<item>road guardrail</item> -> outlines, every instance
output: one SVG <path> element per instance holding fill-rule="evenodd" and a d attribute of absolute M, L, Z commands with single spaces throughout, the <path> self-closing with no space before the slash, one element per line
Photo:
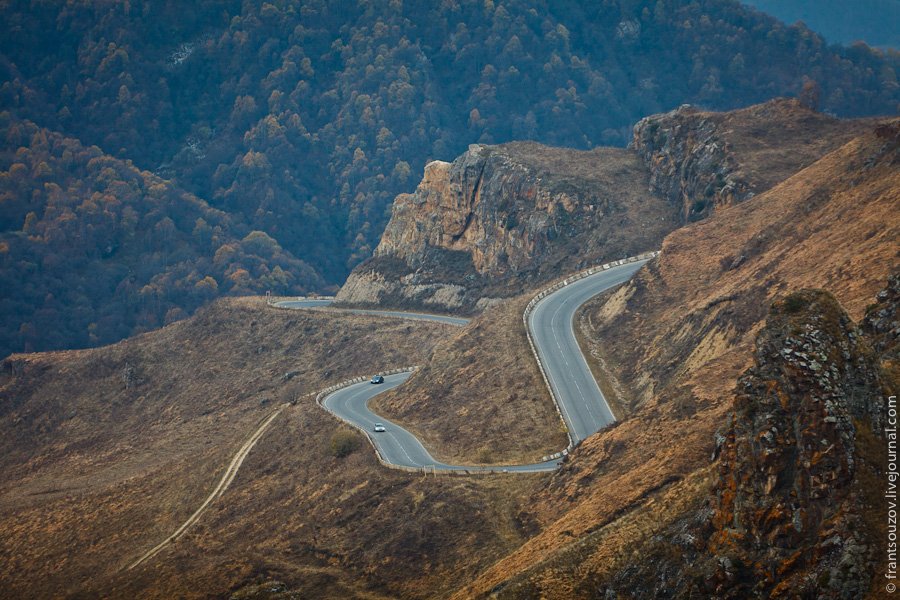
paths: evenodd
<path fill-rule="evenodd" d="M 539 462 L 547 462 L 559 459 L 569 454 L 576 444 L 563 416 L 561 405 L 552 388 L 542 360 L 538 354 L 533 335 L 528 323 L 528 317 L 539 302 L 549 295 L 575 282 L 602 271 L 606 271 L 616 266 L 648 260 L 659 256 L 659 250 L 605 263 L 585 269 L 556 282 L 535 295 L 528 303 L 523 314 L 523 321 L 531 351 L 560 418 L 566 430 L 569 443 L 565 449 L 550 455 L 542 456 Z M 364 434 L 374 451 L 379 462 L 386 467 L 409 472 L 422 472 L 427 474 L 429 466 L 419 467 L 410 467 L 391 463 L 385 460 L 367 429 L 350 421 L 345 420 L 325 406 L 323 402 L 326 397 L 339 390 L 369 380 L 363 376 L 345 380 L 318 391 L 307 394 L 303 397 L 315 396 L 315 401 L 320 407 L 342 423 L 347 424 Z M 439 469 L 434 465 L 430 465 L 432 473 L 467 475 L 472 474 L 501 473 L 506 472 L 509 466 L 475 466 L 470 470 L 457 470 Z M 408 372 L 414 372 L 419 366 L 409 366 L 381 372 L 382 376 Z M 297 297 L 297 300 L 315 299 L 324 300 L 333 299 L 333 297 L 320 296 L 315 298 Z M 271 297 L 267 296 L 267 305 L 281 309 Z"/>
<path fill-rule="evenodd" d="M 551 285 L 534 296 L 529 302 L 523 314 L 523 320 L 529 344 L 534 358 L 538 365 L 539 370 L 552 398 L 558 414 L 564 425 L 569 441 L 569 446 L 561 451 L 548 456 L 542 457 L 542 461 L 558 459 L 568 454 L 575 447 L 575 442 L 563 416 L 561 405 L 551 385 L 543 363 L 537 351 L 532 332 L 528 322 L 528 317 L 540 301 L 551 294 L 571 284 L 601 271 L 605 271 L 617 266 L 651 259 L 660 255 L 659 250 L 646 253 L 606 263 L 583 270 Z"/>

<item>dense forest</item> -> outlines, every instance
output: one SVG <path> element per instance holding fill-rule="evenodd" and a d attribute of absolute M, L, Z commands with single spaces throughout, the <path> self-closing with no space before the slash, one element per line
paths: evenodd
<path fill-rule="evenodd" d="M 802 21 L 808 26 L 825 37 L 827 41 L 834 43 L 851 44 L 861 40 L 871 46 L 900 49 L 900 0 L 855 0 L 851 2 L 844 0 L 741 0 L 746 4 L 768 13 L 787 23 Z"/>
<path fill-rule="evenodd" d="M 386 222 L 394 195 L 414 188 L 427 159 L 452 159 L 470 144 L 527 139 L 576 148 L 627 144 L 635 120 L 686 102 L 721 110 L 812 89 L 821 109 L 847 116 L 894 113 L 900 101 L 897 73 L 900 57 L 860 46 L 830 46 L 804 26 L 786 26 L 733 0 L 444 0 L 440 2 L 317 0 L 255 3 L 233 1 L 13 0 L 0 4 L 5 33 L 0 39 L 0 107 L 4 141 L 0 154 L 0 212 L 2 216 L 0 352 L 104 343 L 178 317 L 217 294 L 272 290 L 280 293 L 331 290 L 373 249 Z M 216 290 L 202 289 L 207 276 L 216 283 Z"/>
<path fill-rule="evenodd" d="M 4 172 L 0 172 L 0 287 L 5 291 L 0 300 L 0 348 L 29 349 L 97 345 L 169 323 L 222 293 L 294 293 L 324 285 L 315 270 L 286 252 L 262 230 L 245 232 L 224 213 L 150 173 L 137 170 L 132 164 L 102 154 L 96 147 L 84 147 L 77 141 L 43 129 L 27 121 L 11 122 L 7 112 L 0 115 L 0 135 L 18 149 L 12 155 L 1 156 Z"/>

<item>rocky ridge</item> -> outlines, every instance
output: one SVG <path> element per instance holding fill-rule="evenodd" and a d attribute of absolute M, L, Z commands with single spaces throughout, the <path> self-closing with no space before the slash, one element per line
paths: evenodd
<path fill-rule="evenodd" d="M 426 166 L 424 176 L 415 193 L 399 195 L 394 204 L 392 217 L 372 258 L 355 270 L 336 298 L 344 304 L 385 303 L 443 308 L 465 312 L 483 308 L 491 297 L 505 297 L 521 291 L 522 281 L 539 282 L 604 259 L 619 258 L 653 248 L 677 223 L 673 209 L 648 191 L 647 172 L 633 154 L 621 149 L 602 148 L 587 152 L 547 147 L 532 143 L 513 143 L 496 146 L 475 145 L 451 163 L 435 160 Z"/>
<path fill-rule="evenodd" d="M 793 100 L 782 99 L 726 113 L 704 112 L 689 106 L 641 120 L 635 127 L 630 149 L 599 148 L 586 152 L 519 142 L 493 146 L 475 145 L 451 163 L 436 160 L 428 164 L 416 192 L 397 196 L 389 223 L 373 256 L 354 270 L 336 298 L 346 305 L 388 304 L 397 306 L 469 313 L 569 272 L 591 264 L 657 248 L 665 235 L 684 222 L 703 219 L 718 207 L 736 204 L 768 189 L 850 140 L 867 126 L 866 122 L 841 120 L 809 110 Z"/>
<path fill-rule="evenodd" d="M 891 276 L 887 287 L 876 296 L 876 302 L 868 308 L 861 326 L 869 337 L 875 350 L 883 354 L 886 359 L 897 360 L 900 347 L 900 312 L 898 308 L 900 304 L 900 272 Z"/>
<path fill-rule="evenodd" d="M 734 409 L 727 426 L 716 438 L 717 481 L 706 505 L 675 520 L 663 533 L 645 542 L 645 552 L 664 563 L 619 570 L 598 587 L 607 594 L 636 584 L 645 597 L 782 598 L 862 598 L 868 593 L 875 568 L 877 535 L 866 521 L 865 509 L 879 493 L 865 485 L 867 474 L 879 471 L 879 457 L 858 440 L 882 436 L 887 394 L 897 392 L 881 375 L 880 356 L 871 349 L 871 339 L 851 320 L 830 293 L 819 290 L 803 290 L 773 304 L 767 324 L 757 338 L 755 364 L 742 375 L 735 390 Z M 664 588 L 654 573 L 678 573 Z M 896 311 L 896 296 L 881 304 L 880 310 Z"/>
<path fill-rule="evenodd" d="M 669 112 L 645 117 L 635 125 L 630 146 L 642 159 L 650 171 L 651 188 L 677 206 L 685 222 L 700 220 L 718 208 L 744 201 L 766 190 L 849 140 L 867 125 L 866 121 L 841 120 L 812 110 L 793 99 L 778 99 L 731 112 L 707 112 L 687 104 Z"/>
<path fill-rule="evenodd" d="M 884 428 L 885 400 L 877 359 L 857 328 L 831 295 L 821 291 L 804 291 L 791 295 L 773 306 L 768 323 L 757 339 L 755 365 L 738 380 L 734 414 L 724 436 L 708 552 L 717 559 L 712 591 L 721 597 L 788 597 L 809 595 L 821 598 L 860 597 L 868 589 L 873 568 L 874 548 L 862 525 L 859 484 L 854 479 L 858 469 L 857 427 L 863 427 L 879 434 Z"/>

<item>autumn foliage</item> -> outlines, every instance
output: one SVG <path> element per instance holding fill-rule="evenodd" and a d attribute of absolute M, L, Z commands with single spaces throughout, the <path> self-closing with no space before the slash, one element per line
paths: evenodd
<path fill-rule="evenodd" d="M 5 291 L 0 302 L 0 356 L 15 350 L 49 349 L 107 343 L 178 320 L 218 295 L 274 292 L 278 294 L 299 293 L 324 285 L 313 269 L 282 250 L 278 243 L 264 232 L 250 230 L 178 187 L 130 164 L 25 121 L 12 121 L 6 112 L 0 116 L 0 134 L 16 151 L 0 153 L 0 287 Z"/>
<path fill-rule="evenodd" d="M 795 96 L 814 81 L 819 108 L 842 115 L 891 113 L 900 101 L 897 55 L 867 48 L 830 46 L 803 25 L 789 26 L 727 0 L 624 2 L 450 0 L 442 2 L 283 0 L 268 2 L 77 0 L 61 3 L 16 0 L 0 5 L 0 112 L 4 112 L 2 146 L 2 254 L 4 287 L 0 352 L 97 343 L 161 324 L 175 307 L 185 312 L 214 294 L 326 288 L 340 284 L 353 266 L 370 256 L 389 217 L 389 205 L 398 193 L 412 191 L 427 160 L 456 158 L 469 144 L 527 140 L 580 148 L 626 144 L 637 119 L 688 102 L 714 109 L 735 108 L 781 95 Z M 241 241 L 254 230 L 268 237 Z"/>

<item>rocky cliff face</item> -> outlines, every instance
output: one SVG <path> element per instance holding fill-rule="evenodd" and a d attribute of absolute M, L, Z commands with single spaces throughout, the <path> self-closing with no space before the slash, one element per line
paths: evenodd
<path fill-rule="evenodd" d="M 726 113 L 704 112 L 687 104 L 668 113 L 646 117 L 635 125 L 631 148 L 639 154 L 650 170 L 650 186 L 678 207 L 684 221 L 696 221 L 709 215 L 715 208 L 741 202 L 765 190 L 845 143 L 865 127 L 865 122 L 840 120 L 807 109 L 795 100 L 780 99 Z"/>
<path fill-rule="evenodd" d="M 649 559 L 629 568 L 620 568 L 598 585 L 600 596 L 626 590 L 639 597 L 746 599 L 750 598 L 863 598 L 869 591 L 876 568 L 878 540 L 884 538 L 867 523 L 865 511 L 879 500 L 880 492 L 867 484 L 878 467 L 884 447 L 878 443 L 874 454 L 859 438 L 877 438 L 883 431 L 889 382 L 882 380 L 878 357 L 868 340 L 829 293 L 807 289 L 791 295 L 773 305 L 767 324 L 756 339 L 755 364 L 740 377 L 735 391 L 734 410 L 724 431 L 716 436 L 717 474 L 710 499 L 702 508 L 684 514 L 663 531 L 643 542 L 641 553 Z M 896 311 L 896 296 L 881 307 Z"/>
<path fill-rule="evenodd" d="M 647 170 L 633 154 L 621 149 L 599 149 L 589 152 L 552 148 L 530 143 L 515 143 L 498 146 L 477 145 L 451 163 L 436 161 L 429 163 L 415 193 L 397 196 L 391 218 L 373 258 L 356 269 L 338 295 L 338 301 L 350 304 L 385 303 L 439 307 L 467 311 L 485 304 L 485 297 L 502 297 L 521 292 L 522 282 L 551 279 L 567 271 L 605 259 L 619 258 L 655 247 L 677 222 L 674 209 L 648 191 Z"/>
<path fill-rule="evenodd" d="M 688 107 L 644 119 L 636 125 L 631 150 L 600 148 L 587 152 L 547 147 L 532 143 L 514 143 L 495 146 L 477 145 L 451 163 L 436 160 L 428 165 L 415 193 L 400 195 L 395 201 L 392 217 L 372 258 L 355 269 L 338 295 L 338 301 L 350 305 L 378 304 L 471 312 L 498 298 L 506 297 L 580 267 L 659 247 L 664 236 L 682 222 L 702 219 L 717 207 L 738 203 L 768 189 L 837 148 L 862 131 L 865 123 L 837 119 L 808 110 L 792 100 L 778 100 L 728 113 L 708 113 Z"/>
<path fill-rule="evenodd" d="M 672 112 L 645 118 L 635 126 L 632 146 L 641 156 L 651 169 L 651 187 L 679 207 L 685 220 L 695 220 L 705 217 L 715 207 L 741 201 L 753 195 L 749 182 L 736 174 L 738 166 L 732 150 L 720 134 L 717 121 L 706 117 L 698 110 L 686 105 Z"/>
<path fill-rule="evenodd" d="M 478 274 L 500 275 L 509 270 L 520 271 L 530 267 L 535 255 L 541 251 L 551 235 L 550 228 L 560 222 L 562 216 L 592 209 L 562 190 L 553 191 L 539 185 L 536 173 L 513 159 L 508 153 L 477 144 L 453 163 L 434 161 L 426 165 L 424 176 L 415 194 L 402 194 L 395 201 L 391 220 L 375 252 L 376 256 L 403 256 L 412 268 L 425 266 L 429 247 L 470 254 L 472 266 Z M 526 211 L 531 214 L 520 224 L 514 221 L 515 217 Z"/>
<path fill-rule="evenodd" d="M 884 427 L 885 399 L 875 356 L 857 328 L 829 293 L 806 290 L 788 297 L 773 307 L 767 325 L 757 340 L 756 363 L 738 382 L 734 414 L 724 437 L 708 551 L 718 559 L 710 590 L 722 597 L 738 598 L 754 596 L 840 598 L 861 597 L 869 587 L 874 553 L 862 524 L 860 495 L 855 477 L 858 471 L 857 426 L 881 433 Z"/>

